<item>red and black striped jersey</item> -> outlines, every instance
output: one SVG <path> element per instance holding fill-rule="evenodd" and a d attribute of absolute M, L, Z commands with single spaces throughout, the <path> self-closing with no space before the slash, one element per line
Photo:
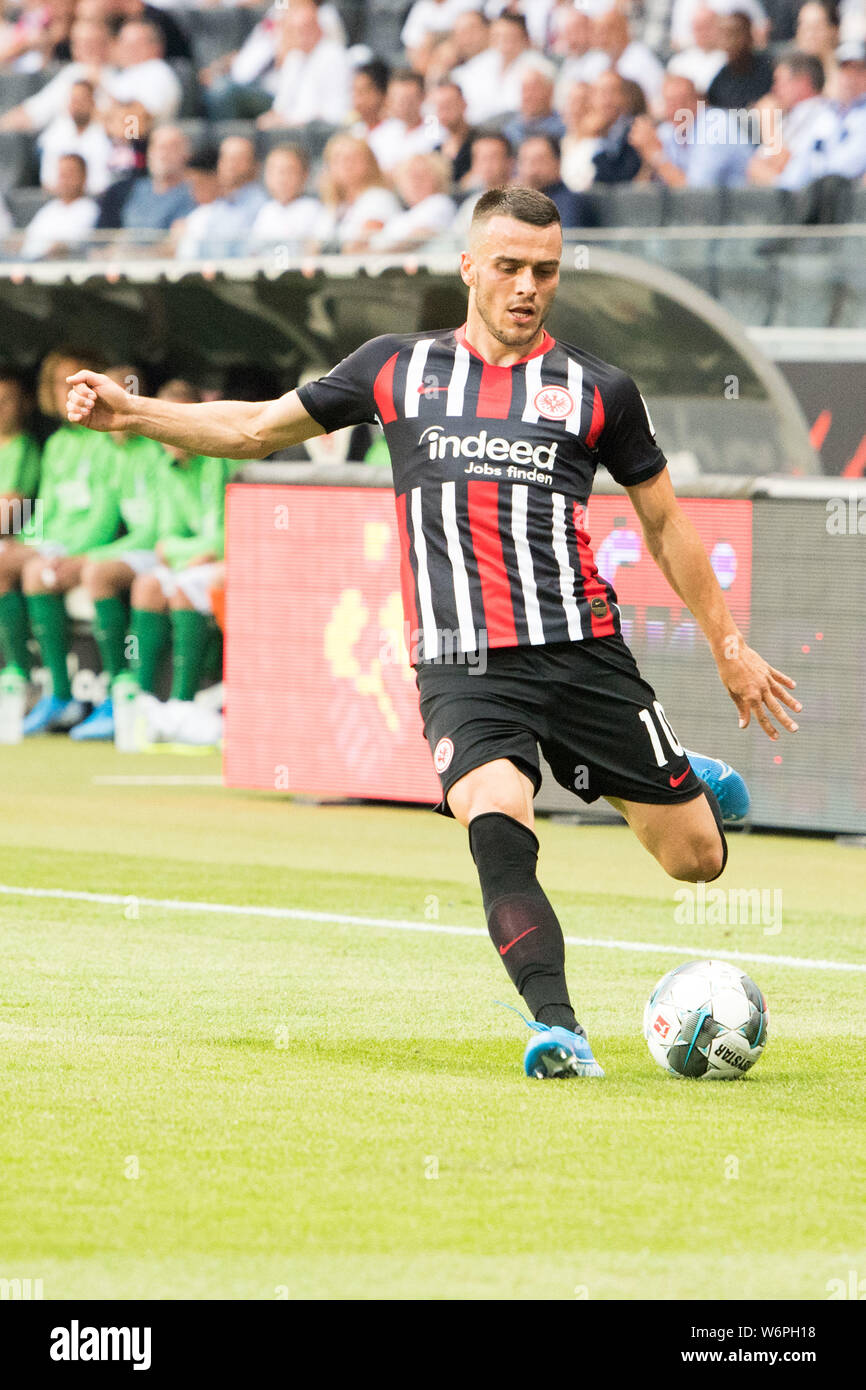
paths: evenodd
<path fill-rule="evenodd" d="M 489 364 L 468 344 L 464 327 L 439 332 L 383 335 L 367 342 L 318 380 L 299 388 L 300 402 L 325 431 L 377 419 L 383 427 L 391 456 L 401 547 L 401 585 L 412 663 L 495 647 L 573 641 L 616 634 L 621 629 L 615 592 L 596 572 L 584 512 L 599 462 L 625 487 L 646 480 L 666 467 L 644 402 L 633 380 L 624 372 L 546 333 L 536 350 L 510 367 Z"/>

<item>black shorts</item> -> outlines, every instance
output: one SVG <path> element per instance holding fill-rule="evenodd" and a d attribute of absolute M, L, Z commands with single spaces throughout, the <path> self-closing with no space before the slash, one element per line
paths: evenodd
<path fill-rule="evenodd" d="M 639 802 L 673 804 L 693 799 L 704 790 L 668 723 L 651 686 L 642 677 L 627 645 L 618 635 L 576 642 L 492 649 L 483 654 L 487 664 L 421 663 L 416 672 L 424 729 L 443 791 L 443 801 L 436 809 L 449 816 L 446 797 L 451 786 L 471 770 L 495 759 L 507 758 L 531 779 L 536 793 L 541 785 L 539 746 L 558 783 L 589 803 L 603 796 Z"/>

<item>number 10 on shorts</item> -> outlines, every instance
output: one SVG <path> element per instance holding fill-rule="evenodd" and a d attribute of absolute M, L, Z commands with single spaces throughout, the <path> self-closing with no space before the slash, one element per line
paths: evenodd
<path fill-rule="evenodd" d="M 662 767 L 670 760 L 665 754 L 662 743 L 649 708 L 639 710 L 639 717 L 646 727 L 658 766 Z M 683 756 L 684 752 L 668 722 L 661 704 L 655 699 L 652 707 L 659 725 L 670 748 L 678 758 Z"/>

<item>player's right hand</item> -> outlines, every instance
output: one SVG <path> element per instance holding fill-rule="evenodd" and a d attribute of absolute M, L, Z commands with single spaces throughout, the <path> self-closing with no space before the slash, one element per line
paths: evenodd
<path fill-rule="evenodd" d="M 134 400 L 122 387 L 106 375 L 86 369 L 66 378 L 70 388 L 67 399 L 67 418 L 71 423 L 84 425 L 92 429 L 102 431 L 123 430 L 127 427 L 134 408 Z"/>

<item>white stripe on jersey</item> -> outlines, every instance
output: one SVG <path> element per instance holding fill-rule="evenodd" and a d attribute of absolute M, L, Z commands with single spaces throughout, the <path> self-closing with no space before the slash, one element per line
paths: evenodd
<path fill-rule="evenodd" d="M 429 351 L 435 339 L 428 338 L 419 340 L 414 345 L 408 366 L 405 390 L 404 413 L 406 418 L 419 416 L 420 392 L 424 384 L 424 369 Z"/>
<path fill-rule="evenodd" d="M 427 549 L 423 529 L 421 489 L 419 485 L 411 491 L 411 511 L 413 535 L 413 543 L 417 560 L 418 588 L 421 610 L 423 649 L 423 659 L 428 660 L 439 656 L 439 644 L 432 599 L 432 594 L 427 562 Z"/>
<path fill-rule="evenodd" d="M 446 416 L 462 416 L 464 404 L 464 392 L 470 365 L 470 355 L 468 351 L 463 345 L 458 343 L 454 355 L 454 366 L 447 393 Z"/>
<path fill-rule="evenodd" d="M 448 553 L 451 564 L 460 636 L 460 651 L 465 652 L 477 650 L 477 645 L 469 584 L 456 516 L 455 481 L 447 481 L 442 484 L 442 518 Z"/>
<path fill-rule="evenodd" d="M 536 645 L 545 642 L 530 549 L 527 537 L 527 511 L 528 489 L 526 484 L 514 484 L 512 490 L 512 535 L 514 540 L 526 614 L 530 643 Z"/>
<path fill-rule="evenodd" d="M 564 422 L 566 431 L 579 435 L 580 433 L 582 409 L 583 371 L 582 365 L 574 361 L 569 357 L 567 361 L 567 387 L 575 404 L 574 409 Z"/>
<path fill-rule="evenodd" d="M 644 407 L 650 432 L 655 440 L 656 434 L 650 414 L 647 403 L 644 397 L 639 393 Z"/>
<path fill-rule="evenodd" d="M 560 586 L 567 623 L 570 640 L 574 641 L 583 639 L 583 633 L 579 609 L 575 597 L 575 573 L 569 561 L 565 525 L 565 498 L 562 494 L 554 492 L 552 496 L 552 528 L 553 548 L 560 572 Z"/>
<path fill-rule="evenodd" d="M 538 423 L 539 413 L 534 404 L 535 397 L 542 388 L 541 367 L 544 354 L 529 359 L 525 366 L 526 401 L 522 415 L 522 420 L 527 423 Z"/>

